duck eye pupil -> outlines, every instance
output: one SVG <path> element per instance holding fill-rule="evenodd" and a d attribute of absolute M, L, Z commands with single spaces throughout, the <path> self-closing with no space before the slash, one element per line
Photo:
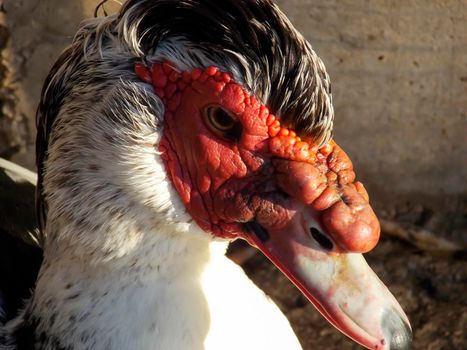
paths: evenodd
<path fill-rule="evenodd" d="M 233 119 L 223 110 L 219 108 L 217 108 L 214 112 L 214 117 L 216 124 L 220 127 L 224 129 L 231 127 L 233 124 Z"/>
<path fill-rule="evenodd" d="M 230 141 L 237 142 L 239 141 L 242 133 L 242 126 L 241 122 L 231 115 L 225 110 L 221 107 L 217 105 L 211 105 L 204 108 L 203 113 L 204 120 L 209 129 L 217 136 Z"/>

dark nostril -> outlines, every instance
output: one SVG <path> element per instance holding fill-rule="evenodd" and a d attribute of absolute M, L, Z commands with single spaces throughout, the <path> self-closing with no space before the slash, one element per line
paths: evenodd
<path fill-rule="evenodd" d="M 266 242 L 269 238 L 269 234 L 266 229 L 256 222 L 255 221 L 251 221 L 244 224 L 249 231 L 254 233 L 262 242 Z"/>
<path fill-rule="evenodd" d="M 323 249 L 328 250 L 332 250 L 333 248 L 333 244 L 331 240 L 323 234 L 316 228 L 314 227 L 310 227 L 310 232 L 312 236 L 319 244 Z"/>

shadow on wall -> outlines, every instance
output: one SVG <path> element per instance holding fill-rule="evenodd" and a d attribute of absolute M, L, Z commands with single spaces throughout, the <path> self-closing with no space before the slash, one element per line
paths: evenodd
<path fill-rule="evenodd" d="M 5 42 L 3 32 L 9 36 L 8 47 L 4 50 L 2 64 L 9 69 L 0 69 L 0 79 L 1 83 L 0 98 L 1 107 L 0 118 L 0 155 L 35 171 L 34 151 L 35 145 L 35 113 L 43 82 L 51 67 L 61 52 L 71 41 L 81 20 L 93 16 L 94 10 L 101 0 L 74 0 L 70 1 L 54 0 L 41 1 L 33 0 L 5 0 L 1 8 L 0 19 L 0 53 L 2 49 L 1 43 Z M 110 13 L 120 6 L 111 0 L 106 7 Z M 6 26 L 1 26 L 1 16 Z"/>
<path fill-rule="evenodd" d="M 76 29 L 83 16 L 83 6 L 80 1 L 72 1 L 50 0 L 46 1 L 24 0 L 6 0 L 4 4 L 4 15 L 10 36 L 9 45 L 7 49 L 6 59 L 9 69 L 6 83 L 8 88 L 14 95 L 15 104 L 12 123 L 19 124 L 15 131 L 21 133 L 20 145 L 13 145 L 19 147 L 21 152 L 12 157 L 13 160 L 31 169 L 35 169 L 34 160 L 35 126 L 35 112 L 39 99 L 43 81 L 58 55 L 71 40 Z M 10 134 L 10 139 L 17 135 Z M 10 141 L 19 143 L 17 139 Z"/>

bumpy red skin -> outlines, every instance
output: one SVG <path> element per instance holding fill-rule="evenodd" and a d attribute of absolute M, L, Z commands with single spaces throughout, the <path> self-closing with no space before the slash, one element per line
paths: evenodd
<path fill-rule="evenodd" d="M 135 71 L 139 78 L 153 86 L 155 92 L 163 101 L 166 109 L 164 119 L 164 133 L 159 146 L 171 180 L 190 214 L 203 229 L 223 238 L 248 238 L 242 223 L 254 220 L 267 229 L 285 227 L 297 211 L 305 205 L 321 222 L 342 251 L 367 252 L 377 244 L 380 232 L 379 223 L 368 202 L 368 196 L 362 184 L 354 181 L 355 177 L 350 159 L 333 140 L 319 149 L 310 142 L 301 140 L 294 131 L 281 126 L 280 121 L 264 106 L 233 80 L 229 74 L 221 72 L 214 66 L 203 70 L 195 69 L 190 72 L 179 72 L 169 63 L 158 63 L 149 67 L 139 64 L 135 64 Z M 211 105 L 219 105 L 240 121 L 243 127 L 240 140 L 234 143 L 214 135 L 205 122 L 202 115 L 203 108 Z"/>

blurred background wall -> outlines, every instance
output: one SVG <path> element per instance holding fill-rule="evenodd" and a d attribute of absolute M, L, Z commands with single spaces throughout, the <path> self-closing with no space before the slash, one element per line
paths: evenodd
<path fill-rule="evenodd" d="M 359 177 L 366 185 L 374 205 L 381 216 L 427 226 L 444 234 L 467 240 L 459 231 L 466 219 L 467 173 L 467 0 L 277 0 L 278 4 L 310 42 L 324 61 L 331 75 L 336 116 L 335 127 L 335 138 L 352 157 Z M 42 82 L 51 66 L 61 51 L 70 41 L 81 19 L 92 15 L 99 0 L 6 0 L 0 2 L 0 108 L 0 155 L 34 169 L 34 142 L 35 134 L 34 117 Z M 119 6 L 109 5 L 109 13 Z"/>

